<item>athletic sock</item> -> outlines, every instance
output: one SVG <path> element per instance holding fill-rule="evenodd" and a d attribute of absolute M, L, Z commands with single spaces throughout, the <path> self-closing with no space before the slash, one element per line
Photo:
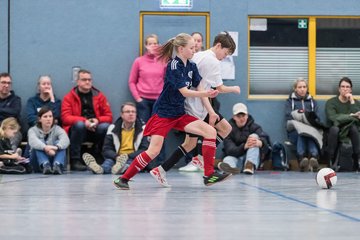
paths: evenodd
<path fill-rule="evenodd" d="M 202 150 L 203 157 L 204 161 L 204 174 L 206 177 L 209 176 L 214 173 L 214 165 L 216 149 L 216 140 L 214 139 L 203 139 Z"/>
<path fill-rule="evenodd" d="M 152 159 L 148 156 L 146 152 L 144 151 L 135 158 L 129 167 L 126 171 L 121 177 L 122 178 L 128 180 L 129 180 L 134 176 L 140 171 L 148 165 L 148 164 Z"/>
<path fill-rule="evenodd" d="M 223 142 L 223 138 L 219 135 L 217 133 L 216 142 L 216 146 L 220 145 L 219 144 Z"/>
<path fill-rule="evenodd" d="M 161 165 L 162 167 L 166 172 L 172 168 L 175 164 L 179 162 L 180 159 L 184 156 L 186 156 L 187 152 L 185 150 L 182 146 L 178 146 L 178 147 L 166 161 L 162 164 Z"/>

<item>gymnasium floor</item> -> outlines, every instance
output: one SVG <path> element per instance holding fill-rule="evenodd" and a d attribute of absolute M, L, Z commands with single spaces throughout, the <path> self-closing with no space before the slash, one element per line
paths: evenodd
<path fill-rule="evenodd" d="M 227 181 L 206 188 L 202 183 L 201 173 L 179 173 L 176 169 L 168 172 L 168 179 L 172 187 L 162 189 L 148 173 L 138 174 L 130 184 L 130 191 L 117 190 L 112 184 L 113 175 L 94 175 L 90 172 L 76 173 L 69 173 L 59 176 L 37 174 L 25 175 L 0 175 L 0 192 L 1 196 L 0 209 L 0 239 L 28 239 L 129 239 L 133 240 L 142 239 L 202 239 L 206 240 L 219 239 L 327 239 L 359 239 L 360 227 L 360 173 L 338 173 L 338 183 L 332 190 L 324 190 L 317 187 L 314 173 L 284 172 L 274 172 L 268 171 L 258 172 L 253 176 L 235 175 Z"/>

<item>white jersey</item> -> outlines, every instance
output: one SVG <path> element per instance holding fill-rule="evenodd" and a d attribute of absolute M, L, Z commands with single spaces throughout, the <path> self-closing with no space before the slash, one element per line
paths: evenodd
<path fill-rule="evenodd" d="M 191 61 L 195 62 L 202 78 L 200 84 L 204 90 L 210 90 L 212 86 L 215 88 L 219 86 L 223 85 L 221 74 L 221 66 L 220 62 L 216 57 L 215 53 L 211 49 L 204 51 L 195 53 Z M 203 120 L 207 116 L 208 112 L 202 103 L 201 98 L 197 97 L 187 97 L 185 100 L 185 110 L 187 114 L 191 115 Z"/>

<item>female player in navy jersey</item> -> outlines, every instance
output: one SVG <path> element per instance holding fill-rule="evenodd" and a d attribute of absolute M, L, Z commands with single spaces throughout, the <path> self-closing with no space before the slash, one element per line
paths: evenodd
<path fill-rule="evenodd" d="M 226 179 L 232 174 L 221 174 L 214 171 L 213 167 L 216 148 L 216 130 L 205 122 L 185 113 L 184 102 L 186 97 L 216 97 L 219 91 L 215 90 L 202 91 L 199 85 L 201 77 L 195 64 L 189 61 L 193 56 L 195 52 L 195 46 L 194 39 L 188 34 L 182 33 L 171 39 L 159 49 L 159 53 L 160 59 L 168 62 L 165 77 L 164 87 L 159 97 L 154 106 L 153 114 L 147 123 L 144 132 L 144 136 L 151 136 L 150 145 L 148 149 L 137 156 L 124 174 L 120 177 L 114 180 L 114 184 L 117 188 L 125 190 L 129 189 L 128 181 L 140 171 L 153 159 L 158 155 L 163 144 L 164 139 L 172 128 L 201 136 L 204 138 L 202 148 L 204 163 L 204 184 L 208 186 Z M 171 59 L 174 48 L 176 52 L 175 58 Z M 199 91 L 190 90 L 191 87 L 195 87 Z"/>

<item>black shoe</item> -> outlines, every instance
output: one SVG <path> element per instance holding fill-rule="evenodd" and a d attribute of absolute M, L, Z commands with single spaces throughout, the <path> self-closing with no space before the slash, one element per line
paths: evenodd
<path fill-rule="evenodd" d="M 87 166 L 81 163 L 80 160 L 75 159 L 70 162 L 72 162 L 71 165 L 71 170 L 76 171 L 85 171 L 87 170 Z"/>
<path fill-rule="evenodd" d="M 115 179 L 113 182 L 113 183 L 115 186 L 116 187 L 119 189 L 124 190 L 129 190 L 128 180 L 124 179 L 120 177 L 120 178 Z"/>
<path fill-rule="evenodd" d="M 47 175 L 48 174 L 52 174 L 52 170 L 49 162 L 45 162 L 45 164 L 44 162 L 42 166 L 43 168 L 43 174 Z"/>
<path fill-rule="evenodd" d="M 57 175 L 61 175 L 63 174 L 62 165 L 60 163 L 56 162 L 54 162 L 53 167 L 53 174 Z"/>
<path fill-rule="evenodd" d="M 215 172 L 214 173 L 207 177 L 203 177 L 204 179 L 204 183 L 206 186 L 210 186 L 214 184 L 225 180 L 232 176 L 232 174 L 230 173 L 225 173 L 223 174 Z"/>
<path fill-rule="evenodd" d="M 231 167 L 228 163 L 220 162 L 219 162 L 217 166 L 219 170 L 220 170 L 227 173 L 238 174 L 240 173 L 240 168 L 235 168 Z"/>

